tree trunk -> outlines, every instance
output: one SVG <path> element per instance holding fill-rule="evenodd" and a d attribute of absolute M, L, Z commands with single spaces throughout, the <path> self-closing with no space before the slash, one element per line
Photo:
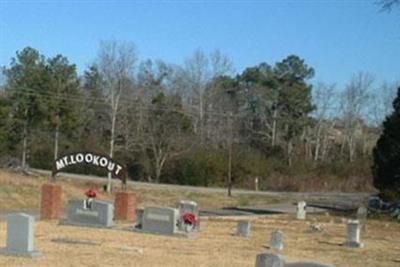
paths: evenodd
<path fill-rule="evenodd" d="M 59 132 L 60 126 L 58 122 L 57 123 L 55 131 L 55 134 L 54 139 L 55 137 L 54 144 L 54 159 L 55 161 L 58 157 L 59 140 Z M 58 121 L 58 118 L 57 119 Z"/>
<path fill-rule="evenodd" d="M 321 129 L 322 129 L 321 125 L 318 125 L 318 127 L 316 141 L 315 149 L 314 154 L 314 161 L 318 161 L 319 159 L 320 146 L 321 140 L 320 141 Z"/>
<path fill-rule="evenodd" d="M 228 186 L 228 196 L 231 197 L 232 193 L 231 194 L 232 186 L 232 150 L 233 140 L 232 117 L 232 113 L 230 113 L 229 120 L 229 131 L 228 150 L 228 183 L 227 188 Z"/>
<path fill-rule="evenodd" d="M 277 115 L 277 111 L 275 108 L 273 116 L 272 132 L 271 137 L 272 135 L 271 142 L 271 146 L 274 147 L 276 143 L 276 131 L 277 123 L 276 119 Z"/>
<path fill-rule="evenodd" d="M 233 194 L 231 194 L 232 186 L 232 142 L 229 146 L 228 157 L 228 195 L 229 197 Z"/>
<path fill-rule="evenodd" d="M 116 110 L 114 110 L 113 109 L 112 114 L 111 132 L 110 145 L 109 156 L 111 159 L 113 158 L 114 148 L 115 130 L 116 118 Z M 109 193 L 111 192 L 111 188 L 112 176 L 111 172 L 108 172 L 107 181 L 107 192 Z"/>
<path fill-rule="evenodd" d="M 203 104 L 204 106 L 203 99 L 203 94 L 202 90 L 200 90 L 199 103 L 199 123 L 200 141 L 202 145 L 204 142 L 204 115 Z"/>
<path fill-rule="evenodd" d="M 22 159 L 21 166 L 24 171 L 26 168 L 26 162 L 27 148 L 28 130 L 28 119 L 25 119 L 23 130 L 23 140 L 22 155 Z"/>
<path fill-rule="evenodd" d="M 292 139 L 290 139 L 287 144 L 287 151 L 288 155 L 287 153 L 288 159 L 288 166 L 291 167 L 292 165 L 292 154 L 293 148 Z"/>
<path fill-rule="evenodd" d="M 352 162 L 354 161 L 354 158 L 356 147 L 355 141 L 353 135 L 349 137 L 349 161 Z"/>

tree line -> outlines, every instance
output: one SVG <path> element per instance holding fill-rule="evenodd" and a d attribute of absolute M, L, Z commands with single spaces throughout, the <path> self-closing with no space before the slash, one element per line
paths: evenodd
<path fill-rule="evenodd" d="M 371 181 L 371 153 L 381 130 L 380 125 L 387 114 L 391 112 L 391 102 L 395 93 L 396 84 L 383 84 L 377 87 L 370 73 L 356 72 L 344 87 L 340 88 L 334 84 L 311 82 L 316 71 L 297 55 L 290 55 L 278 62 L 272 64 L 264 62 L 235 74 L 233 64 L 228 56 L 218 50 L 208 54 L 198 49 L 181 65 L 169 64 L 161 60 L 140 60 L 134 44 L 114 41 L 103 41 L 100 46 L 94 61 L 80 76 L 77 67 L 62 55 L 47 58 L 34 48 L 27 47 L 17 53 L 3 70 L 4 79 L 0 96 L 0 152 L 3 158 L 18 158 L 23 169 L 27 166 L 50 169 L 54 160 L 61 155 L 76 151 L 88 151 L 105 154 L 126 164 L 130 178 L 136 180 L 209 186 L 252 187 L 255 176 L 259 178 L 262 189 L 299 190 L 301 185 L 310 189 L 364 189 Z M 73 171 L 106 175 L 98 170 L 74 166 Z M 358 181 L 351 187 L 349 181 Z"/>

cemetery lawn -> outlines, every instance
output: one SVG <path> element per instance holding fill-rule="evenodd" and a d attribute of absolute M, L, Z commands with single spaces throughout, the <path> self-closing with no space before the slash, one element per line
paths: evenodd
<path fill-rule="evenodd" d="M 182 189 L 176 189 L 141 186 L 136 188 L 130 186 L 128 187 L 137 194 L 138 208 L 154 205 L 170 206 L 174 207 L 180 200 L 187 199 L 195 201 L 200 205 L 201 209 L 218 209 L 229 206 L 261 206 L 267 204 L 283 202 L 287 202 L 287 198 L 279 197 L 265 196 L 246 194 L 235 195 L 232 197 L 216 192 L 195 192 Z M 0 215 L 13 211 L 27 211 L 35 213 L 39 212 L 40 208 L 41 188 L 42 184 L 48 182 L 48 177 L 38 175 L 32 176 L 25 175 L 0 169 Z M 58 182 L 62 185 L 64 206 L 66 207 L 68 200 L 73 199 L 81 199 L 85 197 L 84 192 L 94 183 L 100 190 L 105 182 L 105 180 L 95 181 L 87 181 L 65 177 L 61 177 Z M 100 199 L 114 201 L 114 194 L 100 194 Z M 115 184 L 121 184 L 117 180 Z"/>
<path fill-rule="evenodd" d="M 283 230 L 286 247 L 282 252 L 289 261 L 308 260 L 334 264 L 344 267 L 375 267 L 379 266 L 392 267 L 399 266 L 400 254 L 400 224 L 395 222 L 368 221 L 367 232 L 362 234 L 362 240 L 366 247 L 361 249 L 348 248 L 341 245 L 345 240 L 346 232 L 346 225 L 338 218 L 324 215 L 314 216 L 308 221 L 298 221 L 288 215 L 271 215 L 252 217 L 208 217 L 203 220 L 201 226 L 201 233 L 194 239 L 188 239 L 166 236 L 137 233 L 125 231 L 130 224 L 118 224 L 116 229 L 111 230 L 58 225 L 58 222 L 47 222 L 39 221 L 36 225 L 36 248 L 43 253 L 42 257 L 33 259 L 8 256 L 0 256 L 0 266 L 18 267 L 16 266 L 45 267 L 84 266 L 97 267 L 116 266 L 121 267 L 136 266 L 151 267 L 155 266 L 172 267 L 203 266 L 254 267 L 256 254 L 268 251 L 270 233 L 277 228 Z M 243 238 L 233 235 L 239 219 L 249 219 L 252 223 L 252 232 L 250 238 Z M 309 223 L 315 220 L 321 221 L 325 230 L 321 233 L 313 233 L 309 231 Z M 5 246 L 6 232 L 6 222 L 0 222 L 0 247 Z"/>

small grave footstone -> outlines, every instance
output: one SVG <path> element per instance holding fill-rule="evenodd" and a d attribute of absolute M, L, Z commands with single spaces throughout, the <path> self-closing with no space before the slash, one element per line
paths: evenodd
<path fill-rule="evenodd" d="M 6 247 L 0 250 L 0 254 L 21 256 L 30 257 L 37 257 L 42 255 L 39 251 L 35 250 L 34 245 L 34 227 L 35 221 L 34 217 L 27 214 L 21 213 L 15 213 L 17 214 L 12 214 L 7 217 L 7 236 Z"/>
<path fill-rule="evenodd" d="M 196 221 L 195 225 L 190 226 L 192 231 L 198 231 L 200 227 L 199 207 L 197 203 L 193 201 L 183 200 L 181 201 L 180 201 L 178 206 L 179 212 L 179 230 L 186 231 L 187 231 L 188 226 L 186 225 L 185 224 L 183 217 L 187 214 L 191 214 L 195 215 L 196 219 Z"/>
<path fill-rule="evenodd" d="M 364 206 L 360 206 L 357 210 L 357 219 L 360 221 L 361 227 L 362 232 L 366 232 L 367 231 L 366 220 L 367 222 L 368 213 L 368 209 Z"/>
<path fill-rule="evenodd" d="M 363 243 L 361 243 L 360 239 L 360 235 L 361 229 L 360 224 L 358 220 L 349 220 L 347 223 L 347 240 L 346 245 L 349 247 L 357 248 L 361 248 L 363 247 Z"/>
<path fill-rule="evenodd" d="M 83 203 L 85 202 L 82 200 L 72 200 L 68 202 L 67 216 L 67 220 L 63 223 L 67 224 L 84 226 L 95 227 L 112 227 L 114 223 L 113 222 L 114 209 L 113 204 L 108 202 L 97 200 L 93 200 L 92 207 L 89 209 L 85 209 Z"/>
<path fill-rule="evenodd" d="M 300 220 L 305 220 L 306 216 L 306 202 L 302 201 L 300 201 L 299 203 L 298 201 L 297 208 L 297 219 Z"/>
<path fill-rule="evenodd" d="M 269 253 L 265 253 L 261 254 L 258 254 L 256 258 L 256 267 L 284 267 L 285 265 L 285 261 L 283 257 L 281 255 Z"/>
<path fill-rule="evenodd" d="M 277 231 L 273 231 L 271 235 L 271 247 L 276 250 L 282 250 L 284 248 L 283 237 L 283 232 L 279 230 L 275 230 Z"/>
<path fill-rule="evenodd" d="M 239 221 L 237 225 L 237 235 L 239 236 L 248 237 L 250 236 L 251 226 L 251 222 L 249 221 Z"/>
<path fill-rule="evenodd" d="M 165 234 L 171 235 L 177 232 L 177 224 L 179 216 L 178 210 L 173 208 L 163 207 L 147 207 L 144 211 L 142 221 L 142 230 L 146 232 L 154 233 Z"/>
<path fill-rule="evenodd" d="M 368 211 L 366 207 L 362 206 L 360 206 L 357 210 L 357 219 L 361 220 L 365 220 L 367 219 Z"/>

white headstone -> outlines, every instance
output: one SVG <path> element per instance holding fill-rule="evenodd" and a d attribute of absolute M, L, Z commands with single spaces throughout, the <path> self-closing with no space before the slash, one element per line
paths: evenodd
<path fill-rule="evenodd" d="M 7 237 L 6 248 L 0 249 L 0 254 L 6 254 L 22 256 L 33 257 L 39 256 L 42 254 L 34 249 L 34 227 L 35 221 L 34 217 L 24 213 L 15 213 L 17 214 L 12 214 L 7 217 Z"/>
<path fill-rule="evenodd" d="M 265 253 L 261 254 L 258 254 L 256 260 L 256 267 L 284 267 L 285 265 L 285 261 L 283 257 L 281 255 L 269 253 Z"/>
<path fill-rule="evenodd" d="M 306 217 L 306 202 L 302 201 L 300 201 L 299 203 L 298 201 L 297 208 L 297 219 L 302 220 L 304 220 Z"/>
<path fill-rule="evenodd" d="M 271 237 L 271 247 L 276 250 L 282 250 L 284 247 L 283 236 L 283 232 L 279 230 L 276 230 L 272 232 Z"/>
<path fill-rule="evenodd" d="M 240 236 L 246 237 L 250 236 L 251 222 L 249 221 L 239 221 L 237 225 L 237 235 Z"/>
<path fill-rule="evenodd" d="M 363 247 L 363 245 L 360 240 L 361 227 L 359 221 L 357 220 L 349 220 L 347 223 L 347 246 L 352 247 Z"/>
<path fill-rule="evenodd" d="M 147 207 L 144 211 L 142 221 L 142 230 L 146 232 L 164 234 L 173 234 L 177 232 L 178 214 L 179 214 L 177 209 L 165 207 Z"/>

